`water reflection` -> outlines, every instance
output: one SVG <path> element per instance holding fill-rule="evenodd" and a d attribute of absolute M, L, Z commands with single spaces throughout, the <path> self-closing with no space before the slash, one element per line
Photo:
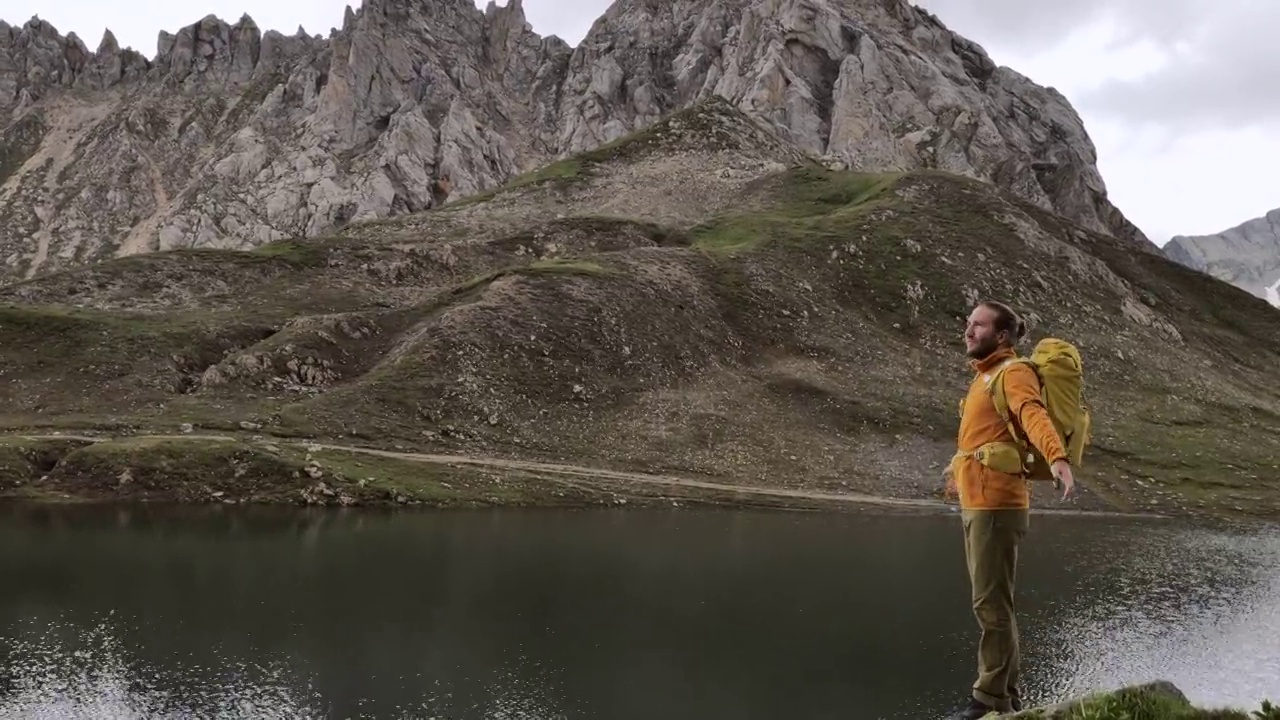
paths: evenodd
<path fill-rule="evenodd" d="M 1265 696 L 1280 697 L 1280 550 L 1276 537 L 1269 539 L 1161 524 L 1155 526 L 1117 527 L 1097 536 L 1082 535 L 1074 561 L 1053 585 L 1069 590 L 1057 604 L 1056 622 L 1046 622 L 1044 647 L 1057 649 L 1051 658 L 1059 671 L 1048 691 L 1059 697 L 1117 683 L 1138 682 L 1158 677 L 1171 680 L 1203 705 L 1255 704 Z"/>
<path fill-rule="evenodd" d="M 0 717 L 779 718 L 907 718 L 933 716 L 953 706 L 971 682 L 976 632 L 968 604 L 957 518 L 716 512 L 491 511 L 405 514 L 237 509 L 191 510 L 48 508 L 33 511 L 10 508 L 0 520 L 0 555 L 8 572 L 0 593 L 0 631 L 12 692 L 0 702 Z M 1029 698 L 1039 703 L 1125 682 L 1168 677 L 1203 702 L 1254 706 L 1265 694 L 1280 699 L 1280 541 L 1273 536 L 1229 534 L 1156 522 L 1037 517 L 1022 559 L 1020 601 Z"/>
<path fill-rule="evenodd" d="M 305 696 L 305 683 L 289 675 L 287 662 L 243 664 L 232 661 L 204 667 L 199 661 L 154 665 L 137 658 L 119 632 L 137 622 L 110 614 L 89 628 L 73 622 L 31 620 L 12 626 L 7 637 L 6 696 L 0 704 L 0 718 L 120 718 L 217 717 L 302 718 L 323 716 L 303 701 L 319 699 Z"/>

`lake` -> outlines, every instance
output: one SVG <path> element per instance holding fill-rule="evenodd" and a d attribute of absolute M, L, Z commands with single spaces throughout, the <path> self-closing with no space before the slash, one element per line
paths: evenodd
<path fill-rule="evenodd" d="M 0 661 L 8 691 L 0 700 L 0 717 L 468 718 L 939 718 L 964 698 L 972 679 L 978 632 L 970 610 L 958 516 L 799 513 L 720 510 L 503 510 L 403 512 L 9 506 L 1 511 Z M 1256 707 L 1264 695 L 1280 700 L 1280 535 L 1190 527 L 1182 521 L 1036 515 L 1021 558 L 1019 596 L 1028 700 L 1035 704 L 1156 677 L 1172 680 L 1198 702 Z"/>

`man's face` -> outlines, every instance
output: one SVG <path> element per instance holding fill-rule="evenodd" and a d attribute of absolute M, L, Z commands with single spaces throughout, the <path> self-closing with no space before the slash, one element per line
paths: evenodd
<path fill-rule="evenodd" d="M 979 359 L 986 357 L 995 351 L 999 346 L 1004 333 L 998 333 L 995 329 L 995 312 L 984 306 L 979 306 L 972 311 L 968 319 L 965 334 L 966 353 L 970 358 Z"/>

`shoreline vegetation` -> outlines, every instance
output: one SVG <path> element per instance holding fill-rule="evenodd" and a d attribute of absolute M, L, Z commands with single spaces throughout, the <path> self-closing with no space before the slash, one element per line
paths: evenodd
<path fill-rule="evenodd" d="M 855 492 L 832 492 L 743 484 L 727 478 L 636 471 L 510 458 L 404 451 L 248 433 L 197 434 L 193 431 L 181 434 L 97 435 L 62 432 L 0 435 L 0 499 L 36 503 L 325 506 L 366 508 L 413 507 L 430 509 L 502 507 L 556 508 L 709 506 L 797 511 L 955 513 L 959 506 L 941 496 L 941 481 L 934 496 L 894 497 Z M 1032 511 L 1041 514 L 1222 520 L 1274 520 L 1224 512 L 1108 509 L 1101 507 L 1046 507 L 1033 501 Z M 1053 492 L 1047 484 L 1036 489 L 1040 498 Z"/>
<path fill-rule="evenodd" d="M 1180 689 L 1168 681 L 1155 681 L 1147 683 L 1127 686 L 1113 691 L 1094 693 L 1053 706 L 1030 709 L 1017 713 L 1001 715 L 990 714 L 986 717 L 997 717 L 1048 720 L 1280 720 L 1280 709 L 1268 700 L 1262 700 L 1256 709 L 1248 710 L 1232 708 L 1206 708 L 1194 706 Z"/>

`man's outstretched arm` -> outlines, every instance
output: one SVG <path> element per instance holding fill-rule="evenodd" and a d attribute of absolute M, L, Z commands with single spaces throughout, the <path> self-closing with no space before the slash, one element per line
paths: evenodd
<path fill-rule="evenodd" d="M 1015 364 L 1004 373 L 1005 392 L 1010 412 L 1029 440 L 1051 465 L 1055 475 L 1064 482 L 1064 499 L 1072 492 L 1074 481 L 1066 451 L 1059 437 L 1041 397 L 1040 382 L 1033 369 L 1023 364 Z"/>

